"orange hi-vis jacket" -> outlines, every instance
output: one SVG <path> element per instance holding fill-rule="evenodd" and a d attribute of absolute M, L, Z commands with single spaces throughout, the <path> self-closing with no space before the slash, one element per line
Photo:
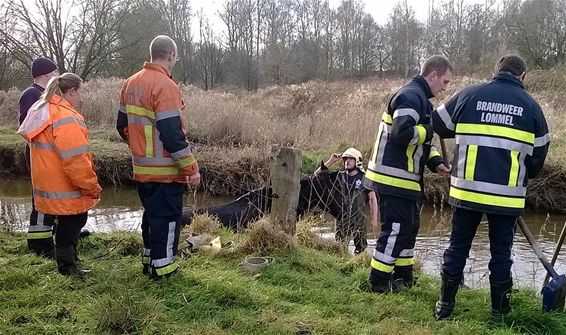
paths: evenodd
<path fill-rule="evenodd" d="M 100 200 L 101 187 L 99 186 L 89 146 L 88 135 L 83 116 L 76 111 L 68 101 L 55 94 L 47 103 L 41 104 L 41 100 L 32 106 L 17 132 L 30 143 L 31 155 L 31 169 L 33 190 L 35 205 L 39 212 L 56 215 L 71 215 L 83 213 L 94 207 Z"/>
<path fill-rule="evenodd" d="M 185 133 L 184 121 L 181 112 L 184 108 L 180 89 L 170 77 L 169 71 L 160 65 L 146 62 L 141 70 L 126 80 L 121 90 L 120 105 L 116 127 L 123 139 L 127 140 L 132 154 L 134 180 L 141 182 L 151 182 L 170 183 L 175 182 L 186 183 L 186 177 L 195 174 L 199 171 L 199 167 L 190 149 Z"/>

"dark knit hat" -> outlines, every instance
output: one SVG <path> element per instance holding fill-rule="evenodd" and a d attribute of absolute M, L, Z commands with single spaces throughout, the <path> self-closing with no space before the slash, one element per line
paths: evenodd
<path fill-rule="evenodd" d="M 57 69 L 57 66 L 51 59 L 43 57 L 40 57 L 33 60 L 32 65 L 32 77 L 35 78 L 41 75 L 47 74 Z"/>

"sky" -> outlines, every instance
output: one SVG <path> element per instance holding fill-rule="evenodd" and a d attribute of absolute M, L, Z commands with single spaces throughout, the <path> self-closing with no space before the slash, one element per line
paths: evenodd
<path fill-rule="evenodd" d="M 191 0 L 190 2 L 194 13 L 198 12 L 202 9 L 204 13 L 209 19 L 214 30 L 223 29 L 223 24 L 216 14 L 222 7 L 226 0 Z M 399 0 L 361 0 L 364 4 L 366 12 L 372 15 L 376 22 L 384 25 L 389 17 L 389 15 Z M 414 9 L 417 20 L 424 22 L 427 20 L 429 0 L 408 0 L 408 4 Z M 343 0 L 329 0 L 331 7 L 336 8 Z M 471 4 L 476 3 L 484 3 L 486 0 L 465 0 L 465 3 Z M 439 4 L 443 0 L 434 0 L 434 4 Z M 197 31 L 198 27 L 197 25 L 192 31 Z M 197 20 L 192 21 L 196 22 Z"/>

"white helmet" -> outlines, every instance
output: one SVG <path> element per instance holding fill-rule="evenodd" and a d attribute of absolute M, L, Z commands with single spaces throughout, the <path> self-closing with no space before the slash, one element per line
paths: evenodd
<path fill-rule="evenodd" d="M 364 172 L 362 155 L 360 151 L 352 147 L 353 148 L 348 148 L 347 150 L 342 153 L 341 158 L 351 158 L 355 159 L 356 163 L 356 167 L 361 171 Z"/>

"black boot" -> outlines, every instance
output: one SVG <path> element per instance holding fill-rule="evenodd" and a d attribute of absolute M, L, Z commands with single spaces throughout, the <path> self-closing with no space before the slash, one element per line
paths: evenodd
<path fill-rule="evenodd" d="M 75 247 L 72 245 L 67 247 L 56 247 L 56 261 L 59 273 L 66 276 L 74 276 L 82 278 L 90 271 L 78 269 L 75 262 Z"/>
<path fill-rule="evenodd" d="M 402 290 L 410 288 L 416 283 L 413 273 L 413 265 L 407 266 L 395 266 L 394 271 L 392 276 L 393 282 L 394 290 Z"/>
<path fill-rule="evenodd" d="M 508 279 L 510 280 L 494 283 L 490 283 L 491 299 L 492 310 L 491 312 L 493 317 L 501 317 L 506 315 L 510 313 L 511 311 L 510 301 L 512 288 L 512 279 Z"/>
<path fill-rule="evenodd" d="M 47 258 L 51 259 L 55 259 L 55 247 L 52 236 L 48 238 L 36 239 L 28 239 L 27 242 L 29 250 L 33 252 L 38 256 Z"/>
<path fill-rule="evenodd" d="M 370 274 L 369 278 L 369 282 L 371 286 L 372 292 L 377 293 L 389 293 L 393 292 L 393 288 L 391 276 L 391 273 L 386 273 L 372 268 Z"/>
<path fill-rule="evenodd" d="M 436 304 L 435 315 L 437 320 L 442 320 L 447 318 L 451 316 L 453 310 L 455 305 L 455 297 L 459 287 L 461 281 L 461 277 L 452 277 L 445 275 L 447 274 L 441 273 L 442 281 L 440 295 L 439 299 Z"/>

